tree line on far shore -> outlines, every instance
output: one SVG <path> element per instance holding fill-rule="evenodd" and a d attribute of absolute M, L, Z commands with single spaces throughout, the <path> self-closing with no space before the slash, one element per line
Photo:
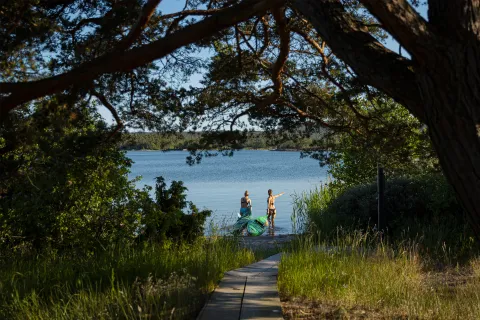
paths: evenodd
<path fill-rule="evenodd" d="M 202 134 L 193 132 L 191 133 L 175 133 L 135 132 L 123 134 L 120 143 L 120 148 L 126 150 L 176 150 L 193 149 L 200 144 Z M 308 150 L 322 148 L 329 148 L 325 145 L 325 141 L 320 142 L 321 134 L 316 134 L 312 136 L 299 138 L 291 136 L 287 134 L 275 134 L 257 131 L 258 132 L 251 132 L 246 135 L 245 139 L 240 142 L 238 146 L 239 149 L 253 149 L 286 150 Z"/>

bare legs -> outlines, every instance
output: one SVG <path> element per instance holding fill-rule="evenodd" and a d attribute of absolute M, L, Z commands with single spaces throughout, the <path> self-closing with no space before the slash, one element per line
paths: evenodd
<path fill-rule="evenodd" d="M 271 231 L 271 235 L 273 235 L 275 226 L 274 224 L 274 220 L 276 215 L 276 209 L 268 209 L 268 214 L 267 218 L 269 222 L 269 228 L 272 232 Z"/>

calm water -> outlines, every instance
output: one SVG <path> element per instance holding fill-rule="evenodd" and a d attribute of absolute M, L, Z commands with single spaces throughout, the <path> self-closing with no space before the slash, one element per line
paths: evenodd
<path fill-rule="evenodd" d="M 290 216 L 292 211 L 292 195 L 313 188 L 326 180 L 326 168 L 321 168 L 317 161 L 308 158 L 300 159 L 300 152 L 282 152 L 249 150 L 236 152 L 233 157 L 226 157 L 220 156 L 203 159 L 200 165 L 188 166 L 185 161 L 189 152 L 179 151 L 164 152 L 158 151 L 131 151 L 126 154 L 134 161 L 131 171 L 130 177 L 142 176 L 139 186 L 146 184 L 154 186 L 154 177 L 163 176 L 169 185 L 172 180 L 182 180 L 188 189 L 187 200 L 194 202 L 199 209 L 206 208 L 213 210 L 213 221 L 220 225 L 234 224 L 240 205 L 240 200 L 245 190 L 249 191 L 253 206 L 253 217 L 266 214 L 267 200 L 267 190 L 272 189 L 274 194 L 285 192 L 283 196 L 276 199 L 277 215 L 275 222 L 275 234 L 291 233 L 292 229 Z"/>

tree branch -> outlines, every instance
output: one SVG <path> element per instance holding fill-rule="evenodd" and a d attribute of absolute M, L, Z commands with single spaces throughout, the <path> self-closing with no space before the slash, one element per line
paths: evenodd
<path fill-rule="evenodd" d="M 239 29 L 238 25 L 235 25 L 234 30 L 235 28 L 235 35 L 236 43 L 238 58 L 238 67 L 241 68 L 242 64 L 242 52 L 240 44 L 240 40 Z"/>
<path fill-rule="evenodd" d="M 286 72 L 285 74 L 296 83 L 296 85 L 310 96 L 316 99 L 322 106 L 323 107 L 338 115 L 338 116 L 342 116 L 342 115 L 339 111 L 334 108 L 333 108 L 326 102 L 324 98 L 315 93 L 310 90 L 305 86 L 297 79 L 292 75 L 290 73 Z"/>
<path fill-rule="evenodd" d="M 342 126 L 330 124 L 326 122 L 321 118 L 315 115 L 306 112 L 300 109 L 288 101 L 282 100 L 281 103 L 296 113 L 301 117 L 310 119 L 321 125 L 323 127 L 329 128 L 341 131 L 346 131 L 351 129 L 351 127 L 347 126 Z"/>
<path fill-rule="evenodd" d="M 282 71 L 284 67 L 288 57 L 290 46 L 290 33 L 287 29 L 287 25 L 284 12 L 284 7 L 278 8 L 272 8 L 272 13 L 277 24 L 277 29 L 280 39 L 280 51 L 276 61 L 273 65 L 272 70 L 272 80 L 274 85 L 273 92 L 265 98 L 255 105 L 260 109 L 263 109 L 268 106 L 274 103 L 281 95 L 283 89 L 281 75 L 282 77 Z"/>
<path fill-rule="evenodd" d="M 124 50 L 130 47 L 133 43 L 140 35 L 142 31 L 148 23 L 156 8 L 161 1 L 162 0 L 148 0 L 142 9 L 142 10 L 136 23 L 132 28 L 126 38 L 122 40 L 116 49 L 119 50 Z"/>
<path fill-rule="evenodd" d="M 418 118 L 422 121 L 426 119 L 420 91 L 416 83 L 416 75 L 414 71 L 414 64 L 409 60 L 384 47 L 357 21 L 345 10 L 340 1 L 334 0 L 293 0 L 296 8 L 309 20 L 316 30 L 338 57 L 347 63 L 364 83 L 379 89 L 406 107 Z"/>
<path fill-rule="evenodd" d="M 97 25 L 101 25 L 104 21 L 104 19 L 110 17 L 113 11 L 109 11 L 105 16 L 83 19 L 70 31 L 73 35 L 75 33 L 81 28 L 85 25 L 92 23 Z"/>
<path fill-rule="evenodd" d="M 105 96 L 99 93 L 94 90 L 90 91 L 94 97 L 95 96 L 110 112 L 114 118 L 117 123 L 117 125 L 113 132 L 110 134 L 109 138 L 113 137 L 123 126 L 123 123 L 115 109 L 108 101 Z"/>
<path fill-rule="evenodd" d="M 48 95 L 63 91 L 74 85 L 91 81 L 102 74 L 116 72 L 126 72 L 168 55 L 177 49 L 213 35 L 222 30 L 257 15 L 263 15 L 270 7 L 281 5 L 284 0 L 245 0 L 239 4 L 228 8 L 221 12 L 194 24 L 187 26 L 176 32 L 152 43 L 126 51 L 122 53 L 113 52 L 87 62 L 72 70 L 56 76 L 36 81 L 17 83 L 0 83 L 0 97 L 4 94 L 0 101 L 0 120 L 4 119 L 9 111 L 26 102 Z"/>
<path fill-rule="evenodd" d="M 163 15 L 160 18 L 160 20 L 164 20 L 172 18 L 182 17 L 189 16 L 206 16 L 214 14 L 225 10 L 225 8 L 218 8 L 218 9 L 198 10 L 185 10 L 169 14 Z"/>
<path fill-rule="evenodd" d="M 244 33 L 240 30 L 238 30 L 240 35 L 244 41 L 244 42 L 248 47 L 252 53 L 253 54 L 257 54 L 256 50 L 255 50 L 249 42 L 249 41 L 246 37 Z"/>
<path fill-rule="evenodd" d="M 327 69 L 328 59 L 323 51 L 325 47 L 323 42 L 322 47 L 314 40 L 305 33 L 297 28 L 293 31 L 303 37 L 310 45 L 316 49 L 318 53 L 322 56 L 323 62 L 322 67 L 321 65 L 323 75 L 340 90 L 346 101 L 348 106 L 356 116 L 364 120 L 368 120 L 370 118 L 360 113 L 355 107 L 354 104 L 349 95 L 347 91 L 340 82 L 339 82 L 331 75 Z"/>
<path fill-rule="evenodd" d="M 263 53 L 266 49 L 268 46 L 270 42 L 269 35 L 269 26 L 268 22 L 265 17 L 262 17 L 261 20 L 263 28 L 264 34 L 263 44 L 260 50 L 259 51 L 259 55 L 263 54 Z"/>
<path fill-rule="evenodd" d="M 432 40 L 436 38 L 431 31 L 427 21 L 421 17 L 411 5 L 405 0 L 359 0 L 380 22 L 383 26 L 385 30 L 389 32 L 411 55 L 421 61 L 425 60 L 433 45 Z"/>
<path fill-rule="evenodd" d="M 290 46 L 290 34 L 288 30 L 285 16 L 284 12 L 284 8 L 273 8 L 272 13 L 277 24 L 278 32 L 280 39 L 280 50 L 279 55 L 273 66 L 272 71 L 272 78 L 274 85 L 274 90 L 276 94 L 281 95 L 282 91 L 282 84 L 281 75 L 286 62 L 288 57 Z"/>
<path fill-rule="evenodd" d="M 246 115 L 248 115 L 251 110 L 253 110 L 253 107 L 251 107 L 238 114 L 231 120 L 230 127 L 230 131 L 233 131 L 233 127 L 238 119 L 243 116 Z"/>

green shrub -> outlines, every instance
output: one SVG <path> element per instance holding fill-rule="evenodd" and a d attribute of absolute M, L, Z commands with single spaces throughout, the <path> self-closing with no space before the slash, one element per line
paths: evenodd
<path fill-rule="evenodd" d="M 10 152 L 0 155 L 0 232 L 0 249 L 8 249 L 31 248 L 37 250 L 47 247 L 64 248 L 85 248 L 100 247 L 119 241 L 133 240 L 135 236 L 134 232 L 140 223 L 142 201 L 149 196 L 147 192 L 136 189 L 133 181 L 129 181 L 128 176 L 130 161 L 116 146 L 116 138 L 107 139 L 109 132 L 98 118 L 92 117 L 85 106 L 66 108 L 53 99 L 39 106 L 34 112 L 22 115 L 18 112 L 18 123 L 12 119 L 0 127 L 0 136 L 9 137 L 10 142 L 12 133 L 17 133 L 17 144 Z"/>
<path fill-rule="evenodd" d="M 37 252 L 47 248 L 88 252 L 117 243 L 126 244 L 138 240 L 138 234 L 148 228 L 147 237 L 159 239 L 173 238 L 191 241 L 203 233 L 203 225 L 210 211 L 200 211 L 192 204 L 185 201 L 183 182 L 174 182 L 169 190 L 161 179 L 157 182 L 157 201 L 150 197 L 151 188 L 137 189 L 134 182 L 127 179 L 131 162 L 118 147 L 119 136 L 112 136 L 101 120 L 91 115 L 88 105 L 68 108 L 59 105 L 58 100 L 40 102 L 35 109 L 14 113 L 9 121 L 0 123 L 0 146 L 16 139 L 16 146 L 10 151 L 0 155 L 0 251 L 30 250 Z M 189 215 L 182 212 L 189 205 Z"/>
<path fill-rule="evenodd" d="M 191 202 L 187 202 L 185 192 L 187 188 L 183 186 L 183 182 L 179 181 L 172 181 L 170 188 L 167 188 L 165 181 L 163 177 L 157 177 L 155 189 L 156 202 L 151 204 L 148 209 L 143 213 L 144 221 L 144 227 L 142 231 L 141 239 L 153 239 L 160 240 L 171 239 L 191 241 L 203 235 L 206 218 L 211 215 L 211 210 L 205 210 L 199 211 L 197 207 Z M 188 213 L 183 212 L 188 207 Z"/>
<path fill-rule="evenodd" d="M 385 192 L 385 211 L 387 215 L 387 234 L 392 241 L 407 241 L 414 240 L 432 254 L 459 258 L 469 253 L 475 244 L 473 234 L 467 223 L 465 214 L 456 199 L 453 192 L 442 175 L 429 175 L 421 177 L 390 179 L 386 181 Z M 377 187 L 376 183 L 360 185 L 343 190 L 341 186 L 333 184 L 297 199 L 295 208 L 301 208 L 302 215 L 306 217 L 311 231 L 319 233 L 328 238 L 337 237 L 340 229 L 345 234 L 357 229 L 366 230 L 376 228 L 378 218 L 377 199 Z"/>

